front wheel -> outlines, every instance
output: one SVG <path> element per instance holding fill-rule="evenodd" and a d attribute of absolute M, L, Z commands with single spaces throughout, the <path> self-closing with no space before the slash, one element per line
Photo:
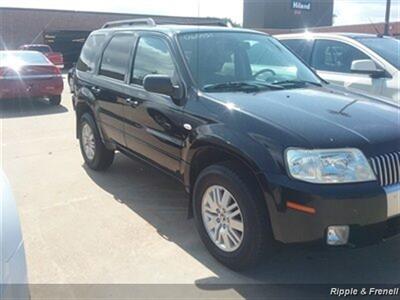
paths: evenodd
<path fill-rule="evenodd" d="M 227 163 L 208 167 L 200 173 L 196 181 L 193 196 L 194 205 L 193 206 L 196 225 L 203 242 L 212 255 L 219 261 L 228 267 L 235 270 L 243 270 L 255 265 L 267 254 L 272 254 L 275 246 L 266 206 L 253 184 L 246 176 L 241 175 L 240 169 L 235 168 L 233 164 Z"/>
<path fill-rule="evenodd" d="M 97 127 L 95 122 L 93 118 L 90 114 L 86 113 L 80 118 L 79 129 L 79 137 L 81 152 L 86 163 L 91 169 L 98 170 L 104 170 L 108 168 L 112 163 L 114 159 L 114 151 L 107 149 L 103 143 L 101 138 Z"/>

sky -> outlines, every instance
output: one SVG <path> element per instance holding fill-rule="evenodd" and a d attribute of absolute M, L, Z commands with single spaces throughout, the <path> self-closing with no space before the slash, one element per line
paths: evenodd
<path fill-rule="evenodd" d="M 72 0 L 0 0 L 0 7 L 24 7 L 35 8 L 58 9 L 113 12 L 170 15 L 179 16 L 222 17 L 227 17 L 238 23 L 242 23 L 243 7 L 243 0 L 115 0 L 111 1 L 99 0 L 96 1 Z M 345 25 L 375 22 L 380 22 L 384 21 L 386 0 L 335 0 L 334 9 L 335 18 L 334 25 Z M 391 21 L 400 21 L 400 0 L 392 0 L 392 6 Z M 322 0 L 313 0 L 316 1 L 324 1 Z"/>

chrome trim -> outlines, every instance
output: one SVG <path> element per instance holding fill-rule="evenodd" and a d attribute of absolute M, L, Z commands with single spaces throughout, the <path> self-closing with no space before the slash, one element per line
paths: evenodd
<path fill-rule="evenodd" d="M 371 166 L 376 176 L 379 180 L 380 186 L 388 186 L 400 183 L 400 151 L 394 152 L 381 155 L 370 158 Z"/>
<path fill-rule="evenodd" d="M 10 76 L 4 77 L 1 79 L 10 80 L 22 80 L 37 79 L 54 78 L 62 78 L 62 75 L 55 74 L 53 75 L 36 75 L 18 76 Z"/>
<path fill-rule="evenodd" d="M 396 184 L 398 185 L 392 185 L 384 188 L 386 194 L 387 200 L 387 214 L 388 218 L 394 217 L 395 216 L 400 215 L 400 184 Z"/>

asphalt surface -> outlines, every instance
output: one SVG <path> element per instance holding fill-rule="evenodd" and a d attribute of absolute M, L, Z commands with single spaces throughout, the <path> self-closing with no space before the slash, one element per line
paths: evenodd
<path fill-rule="evenodd" d="M 0 102 L 1 140 L 1 162 L 13 188 L 20 215 L 25 244 L 30 283 L 110 283 L 219 284 L 229 285 L 240 296 L 244 296 L 235 284 L 261 283 L 276 284 L 291 284 L 295 283 L 326 284 L 398 284 L 400 280 L 400 237 L 381 244 L 360 249 L 323 250 L 306 247 L 285 247 L 275 256 L 267 260 L 254 269 L 243 273 L 236 273 L 219 264 L 210 256 L 198 237 L 193 220 L 187 218 L 187 200 L 182 186 L 157 170 L 119 154 L 109 171 L 100 173 L 89 170 L 83 163 L 78 143 L 75 137 L 75 119 L 69 89 L 65 88 L 61 106 L 55 108 L 42 100 L 16 100 Z"/>

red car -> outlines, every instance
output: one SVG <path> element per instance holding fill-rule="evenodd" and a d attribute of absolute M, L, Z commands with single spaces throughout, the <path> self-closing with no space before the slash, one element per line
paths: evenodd
<path fill-rule="evenodd" d="M 61 96 L 63 89 L 63 81 L 61 73 L 59 69 L 47 59 L 44 55 L 39 52 L 33 51 L 0 51 L 0 99 L 29 98 L 48 98 L 51 104 L 55 105 L 59 105 L 61 101 Z"/>
<path fill-rule="evenodd" d="M 27 45 L 23 45 L 19 47 L 19 50 L 30 51 L 36 51 L 40 52 L 46 56 L 52 63 L 61 69 L 65 68 L 64 67 L 64 61 L 62 53 L 58 52 L 53 52 L 52 48 L 50 46 L 43 44 L 29 44 Z"/>

